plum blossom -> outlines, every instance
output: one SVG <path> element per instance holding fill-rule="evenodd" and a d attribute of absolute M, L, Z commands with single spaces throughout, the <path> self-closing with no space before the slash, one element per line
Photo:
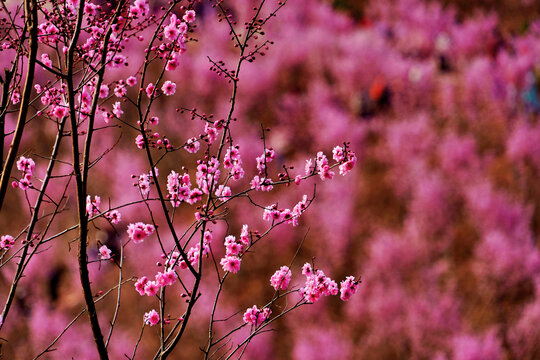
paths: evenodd
<path fill-rule="evenodd" d="M 131 76 L 126 79 L 126 84 L 131 87 L 135 86 L 137 82 L 137 81 L 136 77 L 132 76 Z"/>
<path fill-rule="evenodd" d="M 286 290 L 289 285 L 291 278 L 291 271 L 288 266 L 283 266 L 273 274 L 270 280 L 271 285 L 276 291 L 279 290 Z"/>
<path fill-rule="evenodd" d="M 244 314 L 243 319 L 246 324 L 251 324 L 249 325 L 257 326 L 261 325 L 264 321 L 268 319 L 271 314 L 271 310 L 268 308 L 264 308 L 261 310 L 258 309 L 256 305 L 255 304 L 252 308 L 248 308 Z"/>
<path fill-rule="evenodd" d="M 99 249 L 100 257 L 101 260 L 106 260 L 111 258 L 111 251 L 106 245 L 102 245 Z"/>
<path fill-rule="evenodd" d="M 52 67 L 52 61 L 49 57 L 49 55 L 45 53 L 41 55 L 41 61 L 44 65 L 48 67 Z"/>
<path fill-rule="evenodd" d="M 109 87 L 106 85 L 104 84 L 100 86 L 100 89 L 98 95 L 99 98 L 106 98 L 109 94 Z"/>
<path fill-rule="evenodd" d="M 139 134 L 136 138 L 135 141 L 137 148 L 142 149 L 144 149 L 145 144 L 143 135 Z"/>
<path fill-rule="evenodd" d="M 144 318 L 143 318 L 146 325 L 154 326 L 155 325 L 159 323 L 160 319 L 158 312 L 156 310 L 152 309 L 152 310 L 144 314 Z"/>
<path fill-rule="evenodd" d="M 239 271 L 241 263 L 241 258 L 240 258 L 236 256 L 226 256 L 221 259 L 220 264 L 221 264 L 224 271 L 233 272 L 231 273 L 236 273 Z"/>
<path fill-rule="evenodd" d="M 199 150 L 200 146 L 199 141 L 194 136 L 186 141 L 185 149 L 190 153 L 195 153 Z"/>
<path fill-rule="evenodd" d="M 161 89 L 166 96 L 170 96 L 174 94 L 176 91 L 176 84 L 173 82 L 169 81 L 165 81 Z"/>
<path fill-rule="evenodd" d="M 340 286 L 340 296 L 341 300 L 346 301 L 348 301 L 351 297 L 353 295 L 356 293 L 358 287 L 358 283 L 353 276 L 348 276 L 345 280 L 341 281 Z"/>
<path fill-rule="evenodd" d="M 112 211 L 106 213 L 105 216 L 112 224 L 118 224 L 121 220 L 121 214 L 120 212 L 116 210 L 112 210 Z"/>
<path fill-rule="evenodd" d="M 149 236 L 153 233 L 155 229 L 153 225 L 149 224 L 145 224 L 141 222 L 129 224 L 127 229 L 128 237 L 136 243 L 142 242 L 145 238 Z"/>
<path fill-rule="evenodd" d="M 153 83 L 149 83 L 146 88 L 146 93 L 148 97 L 149 98 L 150 98 L 154 95 L 155 87 Z"/>
<path fill-rule="evenodd" d="M 124 113 L 121 109 L 121 103 L 119 102 L 115 102 L 113 105 L 112 113 L 118 118 L 120 118 L 123 113 Z"/>
<path fill-rule="evenodd" d="M 322 296 L 337 295 L 338 291 L 338 287 L 336 282 L 330 278 L 326 276 L 322 270 L 318 270 L 314 271 L 309 263 L 306 263 L 303 267 L 302 272 L 306 277 L 306 282 L 304 286 L 300 291 L 306 301 L 312 303 L 316 302 Z"/>
<path fill-rule="evenodd" d="M 194 10 L 187 10 L 183 17 L 184 22 L 191 23 L 195 21 L 195 17 L 196 15 Z"/>
<path fill-rule="evenodd" d="M 99 208 L 101 200 L 99 196 L 94 196 L 94 200 L 93 201 L 90 195 L 88 195 L 86 201 L 86 213 L 91 217 L 96 215 L 99 214 Z"/>
<path fill-rule="evenodd" d="M 15 243 L 13 236 L 9 235 L 3 235 L 0 239 L 0 249 L 7 250 L 9 250 Z"/>
<path fill-rule="evenodd" d="M 231 197 L 231 191 L 230 187 L 222 185 L 219 185 L 215 193 L 216 197 L 222 201 L 224 201 L 229 198 Z"/>

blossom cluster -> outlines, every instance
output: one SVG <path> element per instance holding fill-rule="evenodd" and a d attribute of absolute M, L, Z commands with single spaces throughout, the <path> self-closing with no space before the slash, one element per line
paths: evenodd
<path fill-rule="evenodd" d="M 33 172 L 35 168 L 35 163 L 33 159 L 21 156 L 17 162 L 17 169 L 22 172 L 22 177 L 19 181 L 15 181 L 11 184 L 15 188 L 17 187 L 23 190 L 27 190 L 32 184 L 31 183 Z"/>
<path fill-rule="evenodd" d="M 340 286 L 340 296 L 341 300 L 346 301 L 348 301 L 351 297 L 351 296 L 355 294 L 358 288 L 358 283 L 353 276 L 348 276 L 345 280 L 341 281 Z"/>
<path fill-rule="evenodd" d="M 88 195 L 86 201 L 86 213 L 91 217 L 100 213 L 99 207 L 101 202 L 101 198 L 98 196 L 94 196 L 94 197 L 93 201 L 90 195 Z"/>
<path fill-rule="evenodd" d="M 257 326 L 261 325 L 264 321 L 268 319 L 272 312 L 269 308 L 258 309 L 258 308 L 255 304 L 252 308 L 248 308 L 244 314 L 243 317 L 244 322 L 251 325 L 256 327 Z"/>
<path fill-rule="evenodd" d="M 251 243 L 248 230 L 248 225 L 243 225 L 239 240 L 237 240 L 235 236 L 229 235 L 225 237 L 224 245 L 225 245 L 226 252 L 225 256 L 221 259 L 220 263 L 224 271 L 236 273 L 240 270 L 241 262 L 242 261 L 241 256 L 250 245 Z"/>
<path fill-rule="evenodd" d="M 239 145 L 235 145 L 237 146 L 232 146 L 228 148 L 224 156 L 223 164 L 225 169 L 229 169 L 230 175 L 234 180 L 239 180 L 243 178 L 245 172 L 242 166 L 242 161 L 241 156 L 239 150 Z"/>
<path fill-rule="evenodd" d="M 128 225 L 127 232 L 129 238 L 135 242 L 136 244 L 144 241 L 144 239 L 151 235 L 155 231 L 155 227 L 150 224 L 145 224 L 141 222 L 133 223 Z"/>
<path fill-rule="evenodd" d="M 177 278 L 176 273 L 171 269 L 162 272 L 158 272 L 155 276 L 155 280 L 150 280 L 145 276 L 139 278 L 135 283 L 135 288 L 137 292 L 141 295 L 152 296 L 156 295 L 160 288 L 174 284 Z"/>
<path fill-rule="evenodd" d="M 292 224 L 293 226 L 297 226 L 299 222 L 299 218 L 301 214 L 305 211 L 309 203 L 308 200 L 307 195 L 304 195 L 301 201 L 296 204 L 293 208 L 293 210 L 287 209 L 279 209 L 276 204 L 266 207 L 263 213 L 263 220 L 276 223 L 283 222 L 287 224 Z"/>
<path fill-rule="evenodd" d="M 314 271 L 310 263 L 306 263 L 302 268 L 302 274 L 306 276 L 306 281 L 304 286 L 301 290 L 304 299 L 308 302 L 314 303 L 322 296 L 337 295 L 338 291 L 338 287 L 336 282 L 329 277 L 325 275 L 322 270 L 318 270 Z"/>
<path fill-rule="evenodd" d="M 291 278 L 292 274 L 291 271 L 288 266 L 283 266 L 273 274 L 270 280 L 270 283 L 273 288 L 277 291 L 278 290 L 286 290 L 289 285 Z"/>

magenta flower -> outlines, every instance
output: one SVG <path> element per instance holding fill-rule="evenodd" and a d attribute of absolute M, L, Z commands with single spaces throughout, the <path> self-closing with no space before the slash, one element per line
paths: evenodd
<path fill-rule="evenodd" d="M 291 278 L 291 271 L 288 266 L 283 266 L 273 274 L 270 280 L 270 283 L 273 288 L 277 291 L 278 290 L 286 290 L 290 282 Z"/>
<path fill-rule="evenodd" d="M 160 319 L 158 312 L 153 309 L 152 310 L 144 314 L 144 321 L 146 325 L 154 326 L 155 325 L 159 323 Z"/>
<path fill-rule="evenodd" d="M 99 248 L 100 258 L 102 260 L 106 260 L 111 258 L 111 250 L 105 245 L 104 245 Z"/>
<path fill-rule="evenodd" d="M 165 81 L 161 89 L 166 96 L 170 96 L 174 94 L 176 91 L 176 84 L 173 82 L 169 81 Z"/>
<path fill-rule="evenodd" d="M 15 243 L 14 238 L 10 235 L 5 235 L 0 238 L 0 249 L 7 250 L 9 250 Z"/>
<path fill-rule="evenodd" d="M 229 272 L 236 273 L 240 270 L 241 260 L 239 257 L 235 256 L 225 256 L 225 257 L 221 259 L 220 263 L 222 266 L 223 270 Z"/>

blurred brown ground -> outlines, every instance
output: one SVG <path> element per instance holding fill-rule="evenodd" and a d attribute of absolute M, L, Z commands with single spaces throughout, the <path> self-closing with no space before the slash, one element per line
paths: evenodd
<path fill-rule="evenodd" d="M 501 30 L 511 33 L 519 33 L 525 30 L 532 21 L 540 17 L 540 1 L 536 0 L 440 0 L 444 5 L 454 7 L 458 12 L 458 17 L 461 19 L 474 14 L 477 10 L 486 11 L 494 11 L 499 15 L 501 26 Z M 332 0 L 334 6 L 349 13 L 355 18 L 359 20 L 364 18 L 365 8 L 370 0 Z"/>

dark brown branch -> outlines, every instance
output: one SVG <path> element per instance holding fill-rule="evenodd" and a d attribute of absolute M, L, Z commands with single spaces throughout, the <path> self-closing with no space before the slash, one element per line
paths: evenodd
<path fill-rule="evenodd" d="M 39 219 L 39 211 L 45 195 L 47 187 L 52 176 L 53 169 L 56 162 L 56 158 L 58 154 L 61 140 L 63 136 L 63 130 L 66 120 L 62 118 L 58 131 L 54 146 L 52 152 L 51 159 L 48 166 L 45 177 L 35 204 L 27 234 L 25 245 L 24 245 L 16 271 L 2 314 L 3 323 L 5 323 L 9 310 L 14 298 L 19 281 L 27 264 L 25 262 L 28 252 L 28 248 L 31 243 L 34 228 Z M 2 325 L 0 325 L 1 330 Z"/>
<path fill-rule="evenodd" d="M 28 112 L 34 77 L 38 47 L 38 18 L 37 9 L 38 5 L 36 0 L 25 0 L 25 11 L 27 26 L 29 34 L 29 54 L 27 71 L 22 100 L 19 109 L 19 113 L 15 133 L 5 162 L 2 171 L 0 182 L 0 212 L 4 201 L 7 190 L 12 167 L 13 167 L 21 141 Z"/>

